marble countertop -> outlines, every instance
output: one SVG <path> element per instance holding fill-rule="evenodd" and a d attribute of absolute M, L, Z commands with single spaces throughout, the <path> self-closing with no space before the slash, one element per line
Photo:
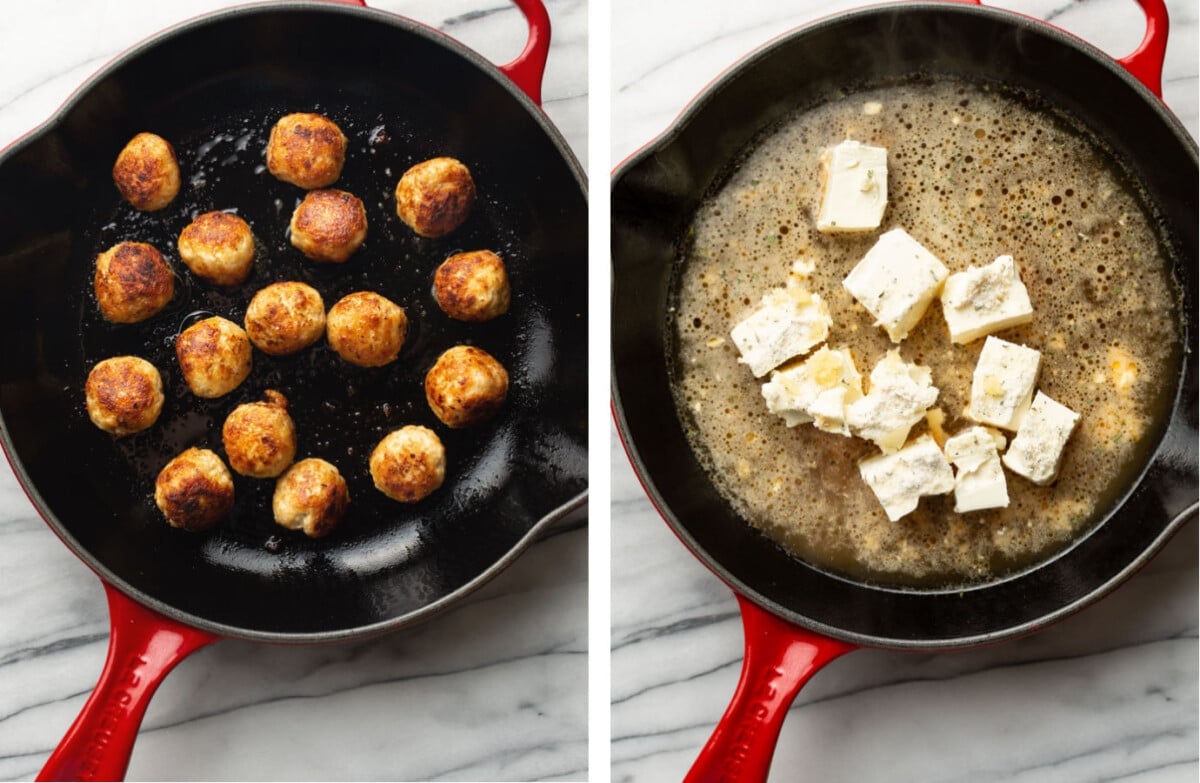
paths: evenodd
<path fill-rule="evenodd" d="M 587 525 L 577 519 L 560 525 L 493 581 L 450 612 L 423 624 L 373 640 L 325 646 L 290 647 L 227 641 L 199 650 L 169 675 L 150 705 L 129 769 L 129 779 L 398 780 L 581 780 L 587 778 Z M 0 469 L 0 780 L 32 779 L 76 715 L 98 677 L 108 643 L 107 611 L 99 580 L 58 541 L 27 500 L 5 462 Z M 88 0 L 7 4 L 0 30 L 0 148 L 46 119 L 75 88 L 121 50 L 169 25 L 233 4 L 232 0 L 132 0 L 98 3 Z M 587 135 L 587 1 L 548 0 L 554 32 L 544 87 L 544 109 L 583 161 Z M 498 63 L 514 58 L 525 42 L 526 25 L 515 7 L 499 0 L 373 0 L 370 4 L 435 26 Z"/>
<path fill-rule="evenodd" d="M 1197 780 L 1197 526 L 1193 520 L 1139 574 L 1095 606 L 1035 636 L 979 650 L 942 655 L 863 650 L 836 660 L 816 675 L 798 697 L 783 726 L 771 781 L 1016 781 L 1045 783 L 1114 780 L 1162 783 Z M 692 763 L 733 693 L 743 657 L 741 624 L 733 594 L 686 551 L 647 501 L 614 434 L 612 449 L 612 780 L 627 783 L 679 780 Z M 800 0 L 784 3 L 613 0 L 611 160 L 616 164 L 667 128 L 687 102 L 714 77 L 756 46 L 797 25 L 859 4 L 848 0 Z M 1131 0 L 1005 0 L 998 5 L 1052 21 L 1118 57 L 1132 51 L 1143 34 L 1142 14 Z M 1197 5 L 1189 0 L 1168 0 L 1172 24 L 1164 77 L 1166 102 L 1195 137 L 1197 133 Z"/>

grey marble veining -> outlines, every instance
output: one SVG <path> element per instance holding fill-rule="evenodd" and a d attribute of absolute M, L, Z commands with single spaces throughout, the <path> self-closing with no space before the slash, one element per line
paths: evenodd
<path fill-rule="evenodd" d="M 200 650 L 169 675 L 150 705 L 129 770 L 129 779 L 398 780 L 581 780 L 587 778 L 587 528 L 580 520 L 553 530 L 502 574 L 453 610 L 426 623 L 376 639 L 328 646 L 280 646 L 227 641 Z M 0 468 L 0 780 L 32 779 L 89 694 L 103 663 L 108 637 L 107 609 L 98 579 L 62 545 L 37 515 L 5 463 Z M 164 27 L 233 4 L 227 0 L 93 2 L 7 3 L 0 29 L 0 148 L 46 119 L 72 91 L 116 54 Z M 544 109 L 583 161 L 587 134 L 587 3 L 583 0 L 548 0 L 554 32 L 544 88 Z M 394 0 L 370 3 L 439 28 L 497 63 L 513 59 L 525 43 L 526 26 L 518 10 L 507 2 Z"/>
<path fill-rule="evenodd" d="M 877 781 L 1070 783 L 1109 780 L 1169 783 L 1198 779 L 1197 524 L 1190 522 L 1143 571 L 1099 603 L 1039 634 L 983 649 L 939 654 L 860 650 L 828 664 L 800 693 L 784 724 L 770 779 L 873 783 Z M 648 502 L 614 433 L 612 451 L 612 779 L 621 783 L 679 780 L 687 770 L 732 696 L 743 658 L 741 622 L 732 593 L 687 552 Z M 839 0 L 753 3 L 613 1 L 611 161 L 615 165 L 662 132 L 705 85 L 752 49 L 796 26 L 858 4 Z M 1129 53 L 1141 39 L 1145 23 L 1133 0 L 1006 0 L 998 5 L 1057 24 L 1117 58 Z M 1169 0 L 1171 29 L 1164 75 L 1165 102 L 1195 137 L 1198 129 L 1197 5 L 1186 0 Z"/>

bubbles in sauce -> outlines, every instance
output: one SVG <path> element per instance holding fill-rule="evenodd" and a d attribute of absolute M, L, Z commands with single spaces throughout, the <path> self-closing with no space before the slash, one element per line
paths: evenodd
<path fill-rule="evenodd" d="M 1128 489 L 1156 439 L 1174 385 L 1180 347 L 1179 294 L 1154 227 L 1132 187 L 1099 143 L 1031 99 L 992 87 L 926 80 L 864 91 L 794 115 L 764 134 L 699 209 L 675 277 L 670 353 L 677 409 L 696 453 L 736 512 L 796 556 L 825 569 L 867 582 L 936 588 L 985 581 L 1041 561 L 1087 529 Z M 892 524 L 858 473 L 857 462 L 877 451 L 871 443 L 802 426 L 791 429 L 766 411 L 758 382 L 738 359 L 728 334 L 769 288 L 784 284 L 792 261 L 807 256 L 817 265 L 809 286 L 828 302 L 835 321 L 827 345 L 850 348 L 864 377 L 893 344 L 840 283 L 884 230 L 902 226 L 955 272 L 1013 254 L 1036 311 L 1032 323 L 998 335 L 1040 350 L 1044 358 L 1038 388 L 1084 417 L 1066 449 L 1059 480 L 1040 488 L 1006 470 L 1010 507 L 966 514 L 953 513 L 953 495 L 923 499 L 916 512 Z M 822 235 L 815 231 L 819 150 L 849 138 L 889 149 L 889 204 L 879 231 L 858 235 Z M 948 435 L 969 426 L 962 416 L 983 339 L 966 346 L 952 345 L 937 301 L 901 346 L 902 357 L 931 367 Z M 863 113 L 869 102 L 879 102 L 880 112 Z M 924 422 L 913 429 L 910 439 L 929 429 Z"/>

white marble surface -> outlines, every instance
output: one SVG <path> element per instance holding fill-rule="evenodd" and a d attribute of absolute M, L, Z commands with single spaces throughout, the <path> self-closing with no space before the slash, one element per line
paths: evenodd
<path fill-rule="evenodd" d="M 1036 636 L 980 650 L 947 654 L 909 654 L 861 650 L 831 663 L 802 690 L 784 725 L 770 780 L 811 780 L 862 783 L 906 781 L 1015 781 L 1045 783 L 1110 780 L 1168 783 L 1197 780 L 1197 524 L 1188 524 L 1146 569 L 1100 603 Z M 614 437 L 612 452 L 612 780 L 626 783 L 680 780 L 725 708 L 737 680 L 742 656 L 741 625 L 732 593 L 685 550 L 647 501 Z M 614 165 L 665 129 L 697 91 L 752 48 L 796 25 L 857 4 L 849 0 L 755 3 L 613 0 L 611 157 Z M 1117 57 L 1128 53 L 1142 36 L 1141 14 L 1132 0 L 1004 0 L 1004 6 L 1053 21 Z M 1191 0 L 1167 0 L 1172 19 L 1165 78 L 1165 99 L 1195 137 L 1197 130 L 1197 4 Z"/>
<path fill-rule="evenodd" d="M 225 641 L 197 652 L 168 677 L 150 706 L 129 770 L 129 779 L 398 780 L 579 780 L 587 778 L 587 530 L 580 520 L 558 529 L 460 607 L 430 622 L 371 641 L 318 647 L 287 647 Z M 31 779 L 74 718 L 100 671 L 107 643 L 107 611 L 98 580 L 43 525 L 4 462 L 0 469 L 0 779 Z M 166 26 L 233 3 L 228 0 L 53 1 L 5 5 L 0 31 L 0 148 L 45 119 L 71 91 L 118 52 Z M 544 89 L 545 109 L 582 160 L 587 147 L 587 0 L 548 0 L 554 33 Z M 518 11 L 503 0 L 376 0 L 372 6 L 397 12 L 439 28 L 498 63 L 512 59 L 524 45 L 526 29 Z"/>

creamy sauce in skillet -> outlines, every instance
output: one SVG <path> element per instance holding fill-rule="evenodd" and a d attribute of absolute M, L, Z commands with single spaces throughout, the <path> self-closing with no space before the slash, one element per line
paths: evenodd
<path fill-rule="evenodd" d="M 944 81 L 924 81 L 859 92 L 796 115 L 766 133 L 697 212 L 675 282 L 671 359 L 677 409 L 696 453 L 736 511 L 799 558 L 852 578 L 893 585 L 944 586 L 986 581 L 1048 557 L 1085 530 L 1130 486 L 1155 441 L 1173 388 L 1179 351 L 1179 296 L 1152 221 L 1107 151 L 1061 118 L 1001 89 Z M 878 451 L 873 444 L 800 425 L 791 429 L 765 409 L 760 383 L 738 359 L 728 334 L 770 288 L 785 284 L 793 260 L 808 256 L 817 266 L 807 286 L 828 301 L 834 321 L 827 343 L 832 348 L 850 347 L 863 378 L 893 344 L 840 283 L 882 231 L 902 226 L 943 261 L 952 273 L 1013 254 L 1034 306 L 1034 322 L 997 335 L 1043 352 L 1039 389 L 1082 415 L 1053 486 L 1039 487 L 1006 470 L 1010 507 L 965 514 L 953 513 L 953 494 L 923 499 L 917 511 L 893 524 L 858 473 L 857 461 Z M 847 138 L 889 148 L 889 204 L 879 231 L 859 235 L 822 235 L 816 231 L 819 150 Z M 959 433 L 982 340 L 963 346 L 952 345 L 937 300 L 900 347 L 903 358 L 931 367 L 946 434 Z M 878 114 L 863 113 L 867 101 L 883 104 Z M 912 429 L 910 439 L 930 429 L 925 421 Z"/>

